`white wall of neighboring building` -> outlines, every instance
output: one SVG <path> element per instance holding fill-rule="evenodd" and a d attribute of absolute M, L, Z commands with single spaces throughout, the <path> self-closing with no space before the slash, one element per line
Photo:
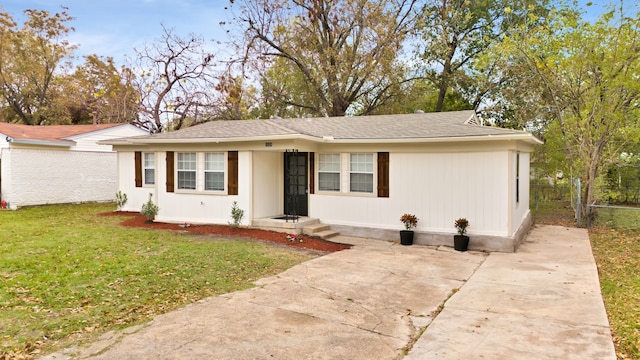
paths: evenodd
<path fill-rule="evenodd" d="M 30 205 L 95 201 L 108 201 L 114 199 L 117 186 L 116 179 L 114 175 L 116 170 L 116 154 L 112 152 L 79 152 L 65 150 L 37 149 L 13 147 L 2 149 L 2 199 L 10 203 L 12 208 Z"/>
<path fill-rule="evenodd" d="M 378 198 L 373 195 L 342 193 L 335 194 L 319 193 L 310 196 L 310 216 L 331 224 L 388 229 L 402 229 L 402 224 L 399 219 L 403 213 L 415 214 L 419 219 L 417 231 L 448 233 L 455 233 L 454 220 L 464 216 L 470 223 L 469 234 L 476 234 L 502 236 L 509 236 L 508 219 L 509 201 L 507 192 L 509 175 L 509 151 L 488 151 L 483 152 L 413 153 L 390 153 L 389 168 L 390 198 Z"/>
<path fill-rule="evenodd" d="M 68 139 L 75 141 L 76 144 L 70 149 L 74 151 L 112 151 L 112 145 L 102 145 L 97 143 L 98 141 L 107 140 L 118 138 L 146 135 L 148 132 L 129 124 L 123 124 L 125 125 L 118 126 L 71 137 Z"/>

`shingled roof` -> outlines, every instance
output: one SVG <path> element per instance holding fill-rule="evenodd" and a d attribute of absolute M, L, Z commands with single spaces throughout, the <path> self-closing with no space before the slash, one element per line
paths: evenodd
<path fill-rule="evenodd" d="M 322 141 L 329 139 L 337 142 L 388 141 L 401 141 L 471 137 L 521 137 L 532 142 L 538 142 L 530 134 L 523 131 L 512 130 L 479 125 L 479 121 L 473 110 L 449 112 L 343 117 L 309 118 L 254 120 L 214 121 L 177 131 L 122 139 L 127 143 L 155 143 L 214 142 L 256 140 L 276 138 L 305 138 L 309 140 Z"/>
<path fill-rule="evenodd" d="M 124 124 L 108 124 L 86 125 L 52 125 L 40 126 L 4 123 L 0 122 L 0 134 L 5 135 L 5 140 L 16 143 L 35 144 L 44 144 L 58 146 L 72 146 L 76 142 L 70 139 L 72 137 L 110 128 L 123 125 Z"/>

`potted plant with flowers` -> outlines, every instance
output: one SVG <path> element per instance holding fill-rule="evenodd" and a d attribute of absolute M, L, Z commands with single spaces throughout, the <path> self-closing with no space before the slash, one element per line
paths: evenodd
<path fill-rule="evenodd" d="M 469 242 L 469 237 L 466 235 L 467 227 L 469 227 L 469 221 L 465 218 L 460 218 L 456 220 L 454 224 L 457 230 L 457 235 L 454 235 L 454 249 L 460 251 L 467 251 Z"/>
<path fill-rule="evenodd" d="M 405 225 L 405 229 L 400 231 L 400 243 L 403 245 L 412 245 L 413 243 L 414 231 L 411 229 L 416 227 L 419 219 L 415 215 L 406 213 L 400 217 L 400 221 Z"/>

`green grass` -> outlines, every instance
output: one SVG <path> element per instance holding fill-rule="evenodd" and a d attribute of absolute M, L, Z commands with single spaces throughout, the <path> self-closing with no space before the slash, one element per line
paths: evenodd
<path fill-rule="evenodd" d="M 628 229 L 615 229 L 602 226 L 590 229 L 589 233 L 595 259 L 599 270 L 600 282 L 604 300 L 613 334 L 614 341 L 619 359 L 640 359 L 640 230 Z"/>
<path fill-rule="evenodd" d="M 536 223 L 554 225 L 558 225 L 570 227 L 576 227 L 576 222 L 574 212 L 569 202 L 565 201 L 546 201 L 544 202 L 540 202 L 536 204 L 532 204 L 532 213 L 533 219 Z"/>
<path fill-rule="evenodd" d="M 301 252 L 257 242 L 236 240 L 213 240 L 200 236 L 183 235 L 176 232 L 126 228 L 117 225 L 125 218 L 114 216 L 97 216 L 98 213 L 113 210 L 114 204 L 84 204 L 34 207 L 0 213 L 0 358 L 23 357 L 55 350 L 75 342 L 87 341 L 106 331 L 145 321 L 157 315 L 206 297 L 251 287 L 254 280 L 280 272 L 311 257 Z"/>
<path fill-rule="evenodd" d="M 623 206 L 618 208 L 599 208 L 596 210 L 596 214 L 594 222 L 594 227 L 603 226 L 613 228 L 640 229 L 640 208 L 625 207 Z"/>

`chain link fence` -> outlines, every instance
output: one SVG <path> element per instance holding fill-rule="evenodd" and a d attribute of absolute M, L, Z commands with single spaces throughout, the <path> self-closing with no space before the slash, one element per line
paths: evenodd
<path fill-rule="evenodd" d="M 534 221 L 540 223 L 584 227 L 603 226 L 613 228 L 621 228 L 640 229 L 640 187 L 629 186 L 609 181 L 600 182 L 596 188 L 596 202 L 592 204 L 583 204 L 581 197 L 581 185 L 580 180 L 561 179 L 560 181 L 551 181 L 547 179 L 531 179 L 531 207 Z"/>

